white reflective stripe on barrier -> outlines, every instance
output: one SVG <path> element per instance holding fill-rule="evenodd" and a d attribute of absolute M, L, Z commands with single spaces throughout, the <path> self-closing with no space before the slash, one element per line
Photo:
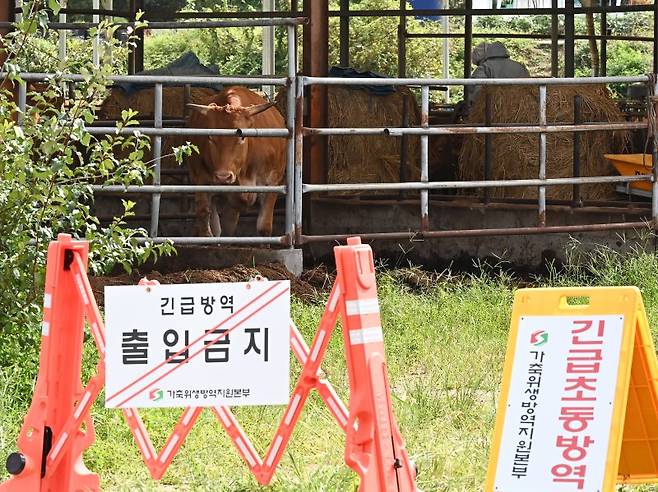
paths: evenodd
<path fill-rule="evenodd" d="M 378 342 L 383 342 L 383 334 L 381 326 L 357 330 L 349 330 L 350 342 L 353 345 L 364 344 Z"/>
<path fill-rule="evenodd" d="M 346 312 L 348 316 L 358 315 L 373 314 L 379 314 L 379 307 L 377 298 L 372 299 L 356 300 L 346 301 Z"/>
<path fill-rule="evenodd" d="M 49 334 L 50 323 L 48 321 L 44 321 L 42 324 L 42 336 L 48 336 Z"/>
<path fill-rule="evenodd" d="M 44 308 L 49 309 L 51 308 L 52 304 L 52 295 L 48 293 L 46 293 L 45 295 L 44 293 L 44 298 L 43 305 L 44 303 Z"/>

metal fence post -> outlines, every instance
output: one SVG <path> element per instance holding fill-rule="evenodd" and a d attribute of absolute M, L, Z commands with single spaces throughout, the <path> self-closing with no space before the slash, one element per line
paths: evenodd
<path fill-rule="evenodd" d="M 651 159 L 653 167 L 653 182 L 651 188 L 651 217 L 653 220 L 653 229 L 658 231 L 658 122 L 656 122 L 656 112 L 658 112 L 658 100 L 655 98 L 658 97 L 658 74 L 654 74 L 650 79 L 653 86 L 649 88 L 649 93 L 652 97 L 648 100 L 651 106 L 649 109 L 649 127 L 652 133 L 653 143 L 653 148 L 651 152 Z"/>
<path fill-rule="evenodd" d="M 100 63 L 99 49 L 100 37 L 100 32 L 97 30 L 96 34 L 92 42 L 92 62 L 94 66 L 98 67 Z M 93 9 L 100 9 L 100 0 L 92 0 L 92 5 Z M 100 17 L 98 14 L 94 14 L 92 18 L 93 23 L 98 24 L 100 21 Z"/>
<path fill-rule="evenodd" d="M 24 122 L 26 106 L 26 99 L 27 85 L 25 80 L 20 80 L 18 87 L 18 107 L 19 111 L 17 115 L 17 122 L 19 126 L 23 126 Z"/>
<path fill-rule="evenodd" d="M 485 182 L 491 179 L 492 171 L 492 140 L 493 136 L 490 134 L 484 134 L 484 141 L 485 149 L 484 158 L 484 172 L 483 176 Z M 491 95 L 489 90 L 485 89 L 485 97 L 486 95 L 485 104 L 485 126 L 490 127 L 492 124 L 492 112 Z M 485 204 L 489 203 L 491 192 L 490 188 L 484 188 L 483 192 L 483 201 Z"/>
<path fill-rule="evenodd" d="M 296 39 L 296 27 L 290 24 L 287 28 L 288 54 L 288 70 L 286 120 L 286 124 L 289 134 L 287 138 L 286 159 L 286 184 L 285 207 L 285 233 L 288 238 L 288 244 L 290 248 L 294 248 L 295 244 L 295 229 L 294 218 L 295 196 L 295 127 L 296 119 L 295 115 L 296 105 L 296 61 L 295 57 Z"/>
<path fill-rule="evenodd" d="M 581 177 L 581 164 L 580 159 L 581 141 L 580 132 L 573 132 L 573 177 Z M 579 94 L 574 97 L 574 124 L 578 125 L 582 123 L 582 98 Z M 572 200 L 572 206 L 576 207 L 582 205 L 580 195 L 580 185 L 576 184 L 573 185 Z"/>
<path fill-rule="evenodd" d="M 303 216 L 303 137 L 304 93 L 304 76 L 299 76 L 296 81 L 297 88 L 296 93 L 296 114 L 295 137 L 294 189 L 295 227 L 295 241 L 297 245 L 301 244 Z"/>
<path fill-rule="evenodd" d="M 539 180 L 546 180 L 546 155 L 547 141 L 545 132 L 541 132 L 539 136 Z M 546 186 L 540 185 L 538 189 L 538 223 L 539 227 L 546 227 Z M 539 90 L 539 123 L 540 127 L 547 127 L 547 117 L 546 113 L 547 105 L 547 92 L 546 85 L 540 85 Z"/>
<path fill-rule="evenodd" d="M 429 157 L 429 135 L 421 135 L 420 139 L 421 147 L 421 183 L 428 183 L 429 179 L 428 163 Z M 424 84 L 421 88 L 421 128 L 429 128 L 429 86 Z M 421 214 L 421 231 L 429 230 L 429 202 L 428 189 L 423 189 L 420 194 Z"/>
<path fill-rule="evenodd" d="M 153 137 L 153 153 L 154 167 L 153 184 L 157 186 L 161 184 L 161 150 L 162 136 L 158 135 Z M 152 197 L 151 218 L 151 223 L 150 236 L 153 238 L 158 237 L 158 231 L 161 193 L 154 193 Z M 154 98 L 154 124 L 155 128 L 162 128 L 162 84 L 159 83 L 155 85 Z"/>

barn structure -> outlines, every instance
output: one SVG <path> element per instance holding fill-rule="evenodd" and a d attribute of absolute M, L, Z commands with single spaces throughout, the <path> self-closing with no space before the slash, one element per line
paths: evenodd
<path fill-rule="evenodd" d="M 289 10 L 274 10 L 275 1 L 264 0 L 262 12 L 165 12 L 149 24 L 149 30 L 264 26 L 263 75 L 222 74 L 221 76 L 137 74 L 144 69 L 143 30 L 129 57 L 126 75 L 113 77 L 116 84 L 142 84 L 149 103 L 140 108 L 140 131 L 152 137 L 156 170 L 152 185 L 123 188 L 97 187 L 97 214 L 108 219 L 115 212 L 119 197 L 139 197 L 136 219 L 156 241 L 171 240 L 198 253 L 185 255 L 187 266 L 215 266 L 236 259 L 247 262 L 275 256 L 284 259 L 293 271 L 301 268 L 302 253 L 309 259 L 327 257 L 334 243 L 354 234 L 373 241 L 373 247 L 381 255 L 434 264 L 475 257 L 499 257 L 519 264 L 536 265 L 548 257 L 564 258 L 567 243 L 573 238 L 622 250 L 638 243 L 653 248 L 653 232 L 658 227 L 658 126 L 655 120 L 656 75 L 658 73 L 658 3 L 584 0 L 546 0 L 541 2 L 466 0 L 447 3 L 400 0 L 398 9 L 351 10 L 349 0 L 288 1 Z M 279 194 L 274 235 L 270 238 L 254 236 L 253 218 L 244 220 L 236 237 L 193 237 L 194 193 L 185 170 L 166 165 L 162 149 L 175 140 L 204 131 L 186 127 L 186 102 L 202 102 L 209 84 L 246 85 L 259 90 L 282 89 L 278 95 L 279 108 L 286 118 L 287 130 L 251 132 L 243 137 L 282 136 L 288 139 L 285 183 L 270 190 Z M 550 73 L 523 79 L 471 79 L 471 50 L 482 39 L 532 38 L 550 48 Z M 351 67 L 350 26 L 356 17 L 394 17 L 399 22 L 391 42 L 397 42 L 398 73 L 387 77 L 358 72 L 360 67 Z M 437 38 L 464 43 L 463 72 L 431 74 L 431 78 L 408 77 L 406 47 L 417 39 Z M 145 0 L 129 0 L 129 11 L 121 12 L 112 7 L 112 0 L 91 0 L 94 4 L 84 9 L 63 9 L 49 25 L 64 36 L 72 30 L 87 29 L 108 17 L 126 18 L 131 25 Z M 653 44 L 652 67 L 647 67 L 654 75 L 623 74 L 607 77 L 608 43 L 621 40 Z M 550 20 L 547 33 L 516 34 L 473 32 L 473 17 L 544 15 Z M 615 34 L 608 27 L 608 17 L 617 13 L 646 12 L 653 14 L 653 36 L 633 37 Z M 287 73 L 274 74 L 271 52 L 273 26 L 284 26 L 287 32 Z M 592 77 L 575 77 L 575 43 L 587 40 L 591 47 Z M 467 115 L 442 95 L 452 90 L 469 93 L 475 85 L 483 89 Z M 11 22 L 20 16 L 20 1 L 0 0 L 0 28 L 11 29 Z M 126 99 L 112 100 L 92 131 L 97 134 L 114 132 L 111 103 L 120 108 L 131 103 Z M 644 156 L 629 173 L 620 174 L 603 154 Z M 339 30 L 339 67 L 329 70 L 329 35 L 331 26 Z M 436 30 L 413 33 L 407 26 L 411 17 L 437 19 Z M 264 191 L 263 187 L 207 186 L 203 191 L 218 193 Z M 463 19 L 463 30 L 449 33 L 447 18 Z M 575 29 L 577 18 L 585 16 L 588 31 L 584 35 Z M 44 80 L 44 74 L 24 74 L 25 82 Z M 67 16 L 90 16 L 90 21 L 67 21 Z M 25 85 L 18 92 L 19 104 L 25 104 Z M 264 244 L 274 246 L 267 250 L 242 249 Z M 621 87 L 613 99 L 607 87 Z M 381 109 L 385 97 L 391 111 Z"/>

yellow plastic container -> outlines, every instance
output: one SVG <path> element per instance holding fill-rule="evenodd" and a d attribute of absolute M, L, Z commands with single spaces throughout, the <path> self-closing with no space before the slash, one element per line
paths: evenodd
<path fill-rule="evenodd" d="M 652 158 L 651 154 L 605 154 L 604 157 L 610 161 L 621 175 L 625 176 L 642 175 L 650 175 L 652 171 Z M 652 184 L 648 181 L 638 181 L 629 183 L 631 188 L 650 192 Z"/>

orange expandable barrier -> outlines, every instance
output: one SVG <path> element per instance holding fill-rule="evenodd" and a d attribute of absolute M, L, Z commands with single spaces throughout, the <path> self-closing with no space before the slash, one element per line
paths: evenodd
<path fill-rule="evenodd" d="M 357 238 L 349 238 L 346 246 L 335 247 L 337 277 L 310 349 L 292 321 L 290 327 L 290 345 L 303 368 L 273 439 L 262 460 L 228 406 L 218 406 L 211 409 L 260 484 L 270 483 L 310 392 L 316 390 L 339 425 L 346 433 L 345 461 L 360 477 L 359 492 L 416 492 L 416 469 L 408 456 L 393 414 L 385 358 L 372 251 Z M 0 492 L 47 491 L 54 492 L 100 490 L 99 476 L 88 471 L 82 460 L 82 454 L 95 440 L 90 410 L 104 383 L 105 330 L 86 272 L 88 245 L 85 241 L 73 241 L 69 235 L 61 234 L 49 245 L 44 304 L 44 312 L 39 373 L 31 405 L 20 432 L 17 451 L 7 458 L 7 468 L 13 477 L 0 485 Z M 204 408 L 190 407 L 184 409 L 163 449 L 157 453 L 137 409 L 124 408 L 124 415 L 151 475 L 155 479 L 161 479 Z M 348 410 L 327 380 L 322 377 L 321 363 L 339 314 L 342 320 L 350 386 L 350 404 Z M 100 356 L 96 374 L 83 389 L 80 377 L 84 323 L 86 317 Z"/>

